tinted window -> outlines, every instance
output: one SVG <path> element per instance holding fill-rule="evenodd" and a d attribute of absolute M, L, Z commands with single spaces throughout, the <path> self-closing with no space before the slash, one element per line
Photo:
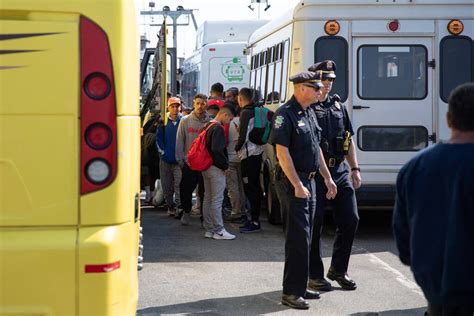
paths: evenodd
<path fill-rule="evenodd" d="M 364 151 L 417 151 L 428 146 L 428 132 L 426 128 L 422 126 L 364 126 L 360 128 L 359 127 L 357 139 L 359 148 Z"/>
<path fill-rule="evenodd" d="M 337 78 L 333 84 L 332 93 L 337 93 L 341 97 L 342 103 L 346 100 L 348 96 L 348 46 L 346 40 L 342 37 L 319 37 L 315 44 L 315 63 L 324 60 L 333 60 L 336 64 L 336 74 Z"/>
<path fill-rule="evenodd" d="M 424 99 L 427 94 L 427 51 L 425 47 L 417 45 L 408 46 L 382 45 L 380 46 L 361 46 L 358 50 L 358 94 L 361 99 Z"/>
<path fill-rule="evenodd" d="M 199 92 L 197 91 L 199 84 L 199 73 L 197 69 L 184 74 L 183 73 L 182 88 L 182 94 L 184 101 L 187 106 L 192 106 L 194 96 Z"/>
<path fill-rule="evenodd" d="M 450 36 L 443 38 L 440 44 L 440 96 L 443 101 L 447 102 L 450 92 L 457 86 L 466 82 L 473 81 L 473 61 L 474 57 L 473 48 L 473 41 L 468 37 L 463 36 L 457 37 Z"/>

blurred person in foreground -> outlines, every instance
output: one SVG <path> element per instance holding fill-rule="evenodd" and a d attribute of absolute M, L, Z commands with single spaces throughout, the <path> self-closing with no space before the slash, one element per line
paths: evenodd
<path fill-rule="evenodd" d="M 416 281 L 423 291 L 428 303 L 428 315 L 474 315 L 474 307 L 474 163 L 474 83 L 467 83 L 456 88 L 449 97 L 447 119 L 448 126 L 451 130 L 451 138 L 445 143 L 440 143 L 421 152 L 406 164 L 401 170 L 397 179 L 397 193 L 393 221 L 393 226 L 400 259 L 405 264 L 410 266 Z"/>

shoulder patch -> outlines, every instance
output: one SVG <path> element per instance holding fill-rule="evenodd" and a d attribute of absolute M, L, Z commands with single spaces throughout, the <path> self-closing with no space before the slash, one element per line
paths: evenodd
<path fill-rule="evenodd" d="M 280 115 L 279 115 L 275 118 L 274 123 L 274 129 L 275 127 L 277 129 L 281 127 L 284 121 L 284 117 Z"/>

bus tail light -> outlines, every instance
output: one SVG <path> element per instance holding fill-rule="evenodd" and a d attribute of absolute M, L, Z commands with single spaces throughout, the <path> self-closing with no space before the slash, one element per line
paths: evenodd
<path fill-rule="evenodd" d="M 93 73 L 86 78 L 84 85 L 84 89 L 87 96 L 95 100 L 101 100 L 105 98 L 110 94 L 111 88 L 110 82 L 108 78 L 104 74 L 100 73 Z"/>
<path fill-rule="evenodd" d="M 85 134 L 87 145 L 94 149 L 98 150 L 102 150 L 107 148 L 111 144 L 112 140 L 112 132 L 109 127 L 102 123 L 98 123 L 92 125 L 88 127 Z"/>
<path fill-rule="evenodd" d="M 117 144 L 116 107 L 115 92 L 112 62 L 107 34 L 97 24 L 84 17 L 80 17 L 80 24 L 80 130 L 81 134 L 80 147 L 80 163 L 81 167 L 80 182 L 80 193 L 85 194 L 99 190 L 107 186 L 114 180 L 117 170 Z"/>

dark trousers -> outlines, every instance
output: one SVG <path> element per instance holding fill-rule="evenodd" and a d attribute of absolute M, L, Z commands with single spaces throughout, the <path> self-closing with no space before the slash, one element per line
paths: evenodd
<path fill-rule="evenodd" d="M 202 205 L 204 198 L 204 186 L 202 177 L 201 172 L 195 171 L 190 169 L 188 165 L 185 162 L 182 169 L 182 178 L 180 184 L 180 192 L 181 206 L 185 213 L 190 213 L 192 209 L 192 194 L 198 184 L 199 184 L 198 190 L 198 194 L 200 198 L 201 208 L 201 215 L 202 213 Z"/>
<path fill-rule="evenodd" d="M 325 196 L 327 192 L 323 177 L 318 174 L 316 181 L 317 201 L 311 252 L 310 259 L 310 279 L 321 279 L 324 275 L 324 268 L 322 260 L 320 242 L 324 216 L 324 210 L 326 203 L 331 203 L 334 221 L 336 226 L 336 234 L 334 242 L 331 265 L 337 273 L 343 273 L 347 272 L 353 241 L 357 230 L 359 219 L 354 188 L 350 179 L 348 167 L 345 163 L 341 163 L 329 169 L 334 181 L 337 186 L 337 194 L 334 200 L 328 201 Z"/>
<path fill-rule="evenodd" d="M 260 215 L 260 209 L 262 196 L 262 192 L 260 184 L 260 173 L 262 161 L 262 154 L 254 156 L 250 156 L 246 158 L 241 161 L 241 170 L 243 182 L 244 190 L 246 196 L 250 203 L 251 220 L 258 222 Z"/>
<path fill-rule="evenodd" d="M 474 315 L 474 304 L 458 305 L 439 305 L 428 303 L 428 310 L 426 314 L 426 315 L 431 316 L 470 316 Z"/>
<path fill-rule="evenodd" d="M 276 182 L 276 189 L 279 197 L 281 210 L 286 221 L 285 232 L 285 260 L 283 282 L 283 293 L 289 295 L 295 295 L 303 297 L 307 287 L 309 268 L 309 258 L 311 245 L 316 204 L 316 195 L 315 180 L 301 179 L 304 186 L 310 191 L 311 195 L 310 199 L 304 199 L 295 197 L 294 192 L 294 187 L 286 177 L 284 177 Z"/>

